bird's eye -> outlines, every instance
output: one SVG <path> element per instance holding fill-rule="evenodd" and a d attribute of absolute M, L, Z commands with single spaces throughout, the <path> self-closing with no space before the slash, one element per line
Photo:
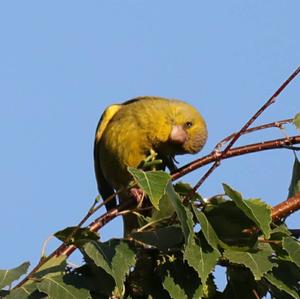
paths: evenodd
<path fill-rule="evenodd" d="M 188 128 L 192 127 L 193 123 L 191 121 L 187 121 L 185 124 L 185 127 Z"/>

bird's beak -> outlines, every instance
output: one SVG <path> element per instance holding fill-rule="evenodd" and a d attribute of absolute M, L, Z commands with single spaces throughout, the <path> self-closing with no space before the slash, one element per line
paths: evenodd
<path fill-rule="evenodd" d="M 169 136 L 169 141 L 176 144 L 183 144 L 187 141 L 188 137 L 187 133 L 183 128 L 181 125 L 173 125 L 172 128 L 171 132 Z"/>

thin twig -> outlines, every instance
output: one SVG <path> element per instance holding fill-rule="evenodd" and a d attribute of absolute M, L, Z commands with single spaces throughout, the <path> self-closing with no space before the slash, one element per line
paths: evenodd
<path fill-rule="evenodd" d="M 286 119 L 269 123 L 261 125 L 255 127 L 249 128 L 244 132 L 243 131 L 241 135 L 247 134 L 260 130 L 262 130 L 270 128 L 277 128 L 282 129 L 284 124 L 291 123 L 293 122 L 293 119 L 291 117 L 290 119 Z M 226 137 L 222 140 L 216 145 L 214 150 L 216 151 L 220 151 L 220 150 L 223 146 L 225 144 L 231 140 L 236 134 L 237 133 L 234 133 Z"/>
<path fill-rule="evenodd" d="M 34 275 L 41 267 L 43 265 L 50 260 L 50 259 L 59 257 L 64 255 L 67 257 L 66 258 L 72 254 L 76 249 L 77 247 L 74 245 L 68 245 L 64 243 L 63 243 L 49 255 L 48 256 L 41 259 L 40 261 L 22 281 L 17 284 L 14 288 L 14 289 L 21 286 L 27 282 L 29 280 L 34 278 Z M 134 204 L 134 200 L 130 200 L 118 206 L 118 208 L 115 208 L 107 212 L 92 222 L 89 226 L 90 231 L 95 232 L 97 231 L 107 223 L 113 219 L 117 216 L 120 210 L 129 208 L 130 206 Z"/>
<path fill-rule="evenodd" d="M 254 289 L 252 290 L 254 297 L 255 295 L 255 299 L 261 299 L 261 298 L 258 293 L 256 289 Z"/>
<path fill-rule="evenodd" d="M 296 144 L 300 144 L 300 135 L 296 135 L 291 137 L 265 141 L 263 142 L 251 144 L 230 149 L 223 157 L 222 160 L 246 154 L 268 150 L 273 149 L 288 149 L 290 145 Z M 203 157 L 183 166 L 172 173 L 172 180 L 176 180 L 180 178 L 188 173 L 213 162 L 218 161 L 219 157 L 220 157 L 220 153 L 214 151 L 208 155 Z"/>
<path fill-rule="evenodd" d="M 245 124 L 231 140 L 224 150 L 221 152 L 218 158 L 214 163 L 195 185 L 192 191 L 184 198 L 183 202 L 188 202 L 189 200 L 197 190 L 204 182 L 215 169 L 219 166 L 221 161 L 226 154 L 239 138 L 251 125 L 268 107 L 274 103 L 275 103 L 276 99 L 280 94 L 286 87 L 300 72 L 300 67 L 298 67 L 288 78 L 277 90 L 266 102 Z"/>
<path fill-rule="evenodd" d="M 174 216 L 165 216 L 167 217 L 160 218 L 156 220 L 151 221 L 146 224 L 138 229 L 137 228 L 137 232 L 141 232 L 145 230 L 146 228 L 150 227 L 155 224 L 158 223 L 163 222 L 172 218 Z"/>
<path fill-rule="evenodd" d="M 78 231 L 87 220 L 98 210 L 103 206 L 114 198 L 120 191 L 116 191 L 107 198 L 97 206 L 97 204 L 100 198 L 100 195 L 97 196 L 92 205 L 89 209 L 85 216 L 82 218 L 78 224 L 66 239 L 65 242 L 66 243 L 71 240 Z M 44 249 L 45 251 L 45 248 Z"/>
<path fill-rule="evenodd" d="M 92 205 L 85 216 L 82 219 L 78 224 L 77 227 L 80 228 L 87 220 L 95 211 L 95 208 L 98 202 L 99 202 L 100 196 L 98 195 L 94 201 Z M 103 202 L 100 204 L 102 207 Z"/>

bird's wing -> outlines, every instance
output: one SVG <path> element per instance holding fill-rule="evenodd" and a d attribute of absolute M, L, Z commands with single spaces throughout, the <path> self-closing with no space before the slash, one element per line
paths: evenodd
<path fill-rule="evenodd" d="M 95 135 L 94 150 L 94 165 L 97 183 L 99 192 L 104 200 L 106 199 L 114 193 L 113 189 L 107 181 L 104 176 L 102 170 L 100 162 L 100 146 L 101 138 L 108 124 L 115 114 L 121 109 L 122 105 L 116 104 L 117 105 L 112 105 L 107 108 L 102 115 L 98 124 Z M 106 205 L 106 209 L 109 210 L 116 207 L 116 197 L 109 201 Z"/>
<path fill-rule="evenodd" d="M 103 134 L 103 133 L 107 126 L 110 121 L 117 112 L 122 108 L 123 104 L 115 104 L 110 106 L 104 111 L 104 112 L 101 117 L 97 126 L 95 137 L 95 141 L 99 142 Z"/>

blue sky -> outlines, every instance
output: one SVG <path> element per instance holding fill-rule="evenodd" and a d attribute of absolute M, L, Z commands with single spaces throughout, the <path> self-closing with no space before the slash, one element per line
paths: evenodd
<path fill-rule="evenodd" d="M 62 228 L 76 224 L 84 214 L 97 194 L 93 170 L 92 150 L 94 133 L 99 117 L 106 106 L 141 95 L 156 95 L 186 100 L 199 109 L 207 121 L 210 139 L 201 154 L 208 154 L 219 140 L 237 130 L 279 86 L 300 63 L 299 11 L 300 1 L 261 1 L 257 0 L 235 1 L 142 1 L 71 1 L 2 1 L 0 5 L 0 35 L 1 39 L 0 56 L 0 127 L 1 143 L 0 172 L 1 226 L 2 238 L 0 268 L 11 268 L 26 260 L 36 263 L 39 258 L 43 241 L 54 232 Z M 247 197 L 260 197 L 271 205 L 278 203 L 286 198 L 293 160 L 292 152 L 285 150 L 276 150 L 241 157 L 225 161 L 201 188 L 200 193 L 206 198 L 222 191 L 221 183 L 225 182 L 240 191 Z M 276 103 L 260 118 L 256 124 L 292 117 L 300 110 L 300 78 L 297 78 L 282 94 Z M 240 144 L 282 137 L 282 132 L 274 130 L 241 138 Z M 107 226 L 101 233 L 103 240 L 121 235 L 121 221 L 115 221 Z M 198 170 L 184 180 L 194 183 L 205 170 Z M 300 227 L 299 214 L 289 218 L 290 227 Z M 179 159 L 182 164 L 197 157 L 186 156 Z M 47 252 L 56 246 L 57 242 L 52 241 L 48 244 Z M 294 129 L 288 129 L 287 134 L 298 134 Z"/>

